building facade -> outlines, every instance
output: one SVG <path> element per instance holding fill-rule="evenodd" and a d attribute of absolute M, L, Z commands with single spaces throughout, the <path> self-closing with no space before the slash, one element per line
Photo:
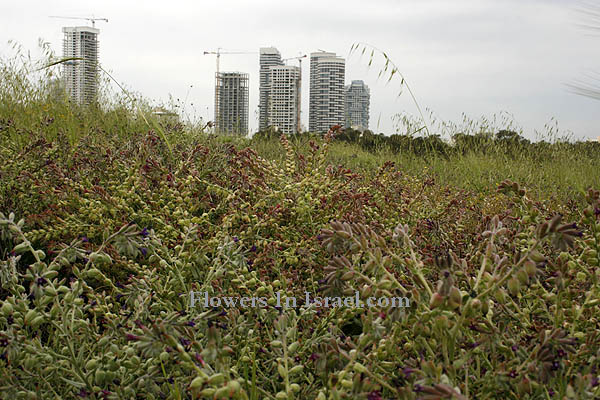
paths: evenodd
<path fill-rule="evenodd" d="M 266 47 L 264 48 L 260 48 L 260 54 L 259 59 L 260 69 L 259 73 L 260 77 L 259 88 L 259 130 L 264 131 L 269 125 L 269 103 L 270 77 L 270 68 L 273 66 L 282 66 L 283 64 L 280 52 L 274 47 Z"/>
<path fill-rule="evenodd" d="M 63 64 L 63 76 L 65 87 L 71 98 L 75 103 L 82 105 L 90 104 L 96 100 L 98 92 L 98 83 L 99 78 L 98 73 L 98 39 L 99 29 L 81 26 L 79 27 L 64 27 L 63 54 L 63 58 L 76 58 L 79 60 L 72 60 L 68 61 Z"/>
<path fill-rule="evenodd" d="M 334 125 L 343 125 L 345 120 L 344 116 L 345 100 L 344 92 L 345 72 L 345 60 L 334 53 L 321 51 L 311 53 L 310 68 L 309 114 L 309 130 L 312 132 L 326 132 Z"/>
<path fill-rule="evenodd" d="M 370 91 L 367 85 L 366 86 L 362 80 L 353 80 L 351 84 L 345 87 L 345 109 L 346 117 L 344 126 L 347 127 L 363 131 L 369 129 L 369 117 L 370 95 Z"/>
<path fill-rule="evenodd" d="M 249 90 L 249 77 L 247 73 L 231 72 L 224 72 L 216 74 L 215 95 L 215 133 L 248 135 Z"/>
<path fill-rule="evenodd" d="M 271 66 L 269 70 L 269 78 L 268 113 L 267 126 L 277 127 L 282 133 L 291 134 L 299 132 L 300 126 L 301 96 L 301 71 L 299 67 L 291 66 Z"/>

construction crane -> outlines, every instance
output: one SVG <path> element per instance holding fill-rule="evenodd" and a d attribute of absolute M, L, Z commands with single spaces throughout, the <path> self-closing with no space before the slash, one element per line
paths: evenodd
<path fill-rule="evenodd" d="M 212 54 L 216 55 L 216 63 L 215 86 L 215 117 L 214 115 L 215 131 L 219 128 L 218 118 L 219 112 L 219 93 L 220 63 L 220 58 L 221 54 L 257 54 L 257 52 L 230 51 L 221 51 L 223 48 L 219 48 L 215 51 L 204 51 L 203 54 L 208 55 Z"/>
<path fill-rule="evenodd" d="M 217 51 L 204 51 L 204 55 L 212 54 L 216 55 L 216 71 L 217 75 L 219 74 L 220 70 L 220 55 L 223 54 L 257 54 L 257 52 L 247 52 L 227 51 L 220 51 L 223 49 L 219 48 L 218 47 Z"/>
<path fill-rule="evenodd" d="M 92 18 L 86 17 L 79 17 L 61 16 L 50 16 L 50 18 L 70 19 L 74 19 L 85 20 L 91 21 L 93 29 L 94 27 L 95 29 L 95 22 L 98 21 L 103 21 L 108 22 L 108 19 L 104 18 L 100 18 L 90 17 Z"/>
<path fill-rule="evenodd" d="M 302 58 L 306 58 L 308 56 L 305 54 L 300 56 L 287 58 L 282 60 L 284 62 L 289 60 L 298 59 L 301 68 Z"/>
<path fill-rule="evenodd" d="M 297 93 L 300 93 L 301 87 L 302 64 L 302 59 L 307 57 L 307 55 L 306 54 L 295 57 L 293 57 L 287 58 L 282 60 L 283 62 L 296 59 L 299 61 L 299 67 L 300 71 L 299 78 L 297 82 Z M 298 113 L 297 118 L 297 133 L 299 133 L 301 129 L 300 127 L 301 125 L 301 118 L 300 113 Z M 298 107 L 300 107 L 300 104 L 298 104 Z"/>

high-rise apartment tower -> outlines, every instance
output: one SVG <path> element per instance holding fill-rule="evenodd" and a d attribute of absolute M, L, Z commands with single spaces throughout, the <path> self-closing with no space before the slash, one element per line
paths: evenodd
<path fill-rule="evenodd" d="M 77 27 L 64 27 L 63 54 L 63 58 L 78 58 L 78 60 L 74 60 L 64 63 L 63 76 L 65 87 L 71 98 L 75 102 L 82 105 L 89 104 L 95 101 L 98 93 L 98 39 L 99 29 L 82 26 Z"/>
<path fill-rule="evenodd" d="M 275 66 L 282 66 L 283 64 L 279 51 L 274 47 L 266 47 L 264 48 L 260 48 L 260 54 L 259 58 L 260 70 L 259 95 L 259 131 L 264 131 L 269 124 L 269 108 L 270 72 L 270 67 Z"/>
<path fill-rule="evenodd" d="M 215 113 L 216 117 L 215 126 L 215 132 L 219 133 L 248 135 L 249 87 L 249 77 L 247 73 L 231 72 L 222 72 L 216 74 L 215 97 Z"/>
<path fill-rule="evenodd" d="M 369 115 L 370 93 L 368 86 L 361 80 L 353 80 L 351 84 L 345 87 L 345 108 L 346 118 L 344 126 L 363 131 L 368 129 L 369 125 Z"/>
<path fill-rule="evenodd" d="M 273 126 L 279 128 L 282 133 L 291 134 L 299 132 L 301 93 L 300 83 L 301 81 L 301 71 L 299 67 L 291 66 L 271 66 L 269 77 L 268 108 L 268 115 L 267 126 Z"/>
<path fill-rule="evenodd" d="M 327 132 L 332 125 L 343 125 L 345 120 L 344 116 L 345 100 L 344 92 L 345 72 L 345 60 L 334 53 L 320 51 L 311 53 L 310 72 L 309 115 L 309 130 L 313 132 Z"/>

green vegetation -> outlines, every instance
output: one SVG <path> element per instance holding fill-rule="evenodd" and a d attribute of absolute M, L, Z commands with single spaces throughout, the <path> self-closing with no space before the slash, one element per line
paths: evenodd
<path fill-rule="evenodd" d="M 597 146 L 559 142 L 538 147 L 505 132 L 493 137 L 457 137 L 482 143 L 450 147 L 431 138 L 363 136 L 359 138 L 334 130 L 323 136 L 234 138 L 211 136 L 198 127 L 159 125 L 137 101 L 107 101 L 90 108 L 76 108 L 3 62 L 0 87 L 0 398 L 182 399 L 466 399 L 592 399 L 600 396 L 598 308 L 600 304 L 600 191 L 589 188 L 598 182 Z M 274 305 L 276 294 L 303 299 L 305 291 L 331 296 L 409 297 L 410 308 L 315 308 L 277 309 Z M 217 296 L 268 298 L 269 307 L 205 309 L 188 305 L 191 290 Z"/>

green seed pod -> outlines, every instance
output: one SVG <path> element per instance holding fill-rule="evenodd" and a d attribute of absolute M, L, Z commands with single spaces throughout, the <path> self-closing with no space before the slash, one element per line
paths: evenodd
<path fill-rule="evenodd" d="M 511 295 L 516 296 L 517 296 L 520 291 L 520 281 L 517 279 L 513 277 L 514 278 L 509 279 L 507 283 L 507 286 L 509 291 Z"/>
<path fill-rule="evenodd" d="M 14 309 L 11 303 L 8 302 L 8 300 L 4 300 L 1 309 L 2 314 L 6 317 L 7 317 L 13 314 L 14 310 Z"/>
<path fill-rule="evenodd" d="M 529 260 L 524 263 L 524 268 L 528 277 L 532 279 L 535 275 L 536 271 L 537 270 L 536 265 L 533 261 Z"/>
<path fill-rule="evenodd" d="M 190 384 L 190 389 L 195 389 L 201 387 L 204 383 L 206 381 L 204 377 L 203 377 L 197 376 L 199 377 L 194 378 Z"/>
<path fill-rule="evenodd" d="M 545 257 L 538 251 L 536 250 L 530 253 L 530 259 L 534 261 L 535 262 L 541 262 L 545 261 Z"/>
<path fill-rule="evenodd" d="M 288 374 L 284 366 L 280 363 L 278 363 L 277 369 L 280 376 L 285 379 L 286 377 L 287 379 Z"/>
<path fill-rule="evenodd" d="M 279 400 L 286 400 L 288 397 L 286 393 L 282 391 L 281 391 L 276 394 L 276 399 Z"/>
<path fill-rule="evenodd" d="M 222 387 L 215 392 L 214 395 L 215 398 L 220 398 L 229 397 L 229 389 L 226 385 L 225 387 Z"/>
<path fill-rule="evenodd" d="M 236 380 L 233 380 L 229 381 L 227 386 L 230 392 L 233 393 L 237 393 L 240 391 L 241 387 L 240 383 Z"/>
<path fill-rule="evenodd" d="M 491 300 L 490 301 L 489 299 L 482 302 L 482 306 L 481 309 L 483 314 L 486 315 L 488 312 L 490 308 L 490 304 Z"/>
<path fill-rule="evenodd" d="M 94 380 L 97 385 L 102 386 L 105 380 L 106 374 L 102 369 L 96 369 L 96 371 L 94 375 Z"/>
<path fill-rule="evenodd" d="M 462 303 L 462 296 L 460 291 L 457 287 L 453 286 L 451 290 L 449 295 L 450 305 L 454 308 L 459 308 Z"/>
<path fill-rule="evenodd" d="M 164 351 L 160 353 L 160 359 L 163 363 L 167 362 L 168 359 L 169 361 L 170 356 L 168 352 Z"/>
<path fill-rule="evenodd" d="M 24 324 L 27 325 L 35 318 L 37 317 L 37 312 L 34 310 L 29 310 L 26 314 L 24 318 Z"/>
<path fill-rule="evenodd" d="M 302 372 L 304 368 L 303 365 L 297 365 L 295 366 L 289 370 L 289 374 L 292 375 L 297 374 Z"/>
<path fill-rule="evenodd" d="M 200 394 L 202 397 L 203 398 L 213 398 L 217 389 L 213 388 L 204 388 L 200 393 Z"/>
<path fill-rule="evenodd" d="M 348 281 L 352 279 L 354 275 L 354 271 L 348 271 L 343 274 L 342 275 L 340 279 L 343 281 Z"/>
<path fill-rule="evenodd" d="M 219 385 L 225 381 L 225 377 L 224 374 L 220 373 L 218 373 L 209 377 L 208 382 L 210 384 L 215 385 Z"/>
<path fill-rule="evenodd" d="M 291 354 L 295 353 L 299 346 L 299 342 L 296 341 L 289 345 L 288 350 L 290 354 Z"/>
<path fill-rule="evenodd" d="M 90 371 L 91 370 L 95 369 L 98 363 L 99 362 L 95 359 L 90 359 L 85 365 L 86 370 Z"/>
<path fill-rule="evenodd" d="M 357 363 L 354 364 L 353 368 L 355 372 L 359 373 L 363 373 L 367 371 L 367 368 L 363 365 L 362 364 L 357 362 Z"/>
<path fill-rule="evenodd" d="M 23 242 L 16 246 L 15 247 L 13 250 L 16 254 L 20 254 L 23 253 L 29 249 L 29 242 L 25 241 L 27 242 Z"/>
<path fill-rule="evenodd" d="M 442 305 L 444 301 L 444 297 L 439 294 L 440 293 L 435 292 L 431 297 L 429 307 L 432 309 L 434 309 Z"/>
<path fill-rule="evenodd" d="M 44 316 L 40 316 L 42 315 L 36 317 L 31 321 L 30 326 L 33 328 L 35 328 L 43 322 L 44 318 Z"/>
<path fill-rule="evenodd" d="M 520 283 L 523 284 L 527 284 L 529 279 L 529 278 L 526 271 L 522 268 L 517 271 L 516 276 Z"/>

